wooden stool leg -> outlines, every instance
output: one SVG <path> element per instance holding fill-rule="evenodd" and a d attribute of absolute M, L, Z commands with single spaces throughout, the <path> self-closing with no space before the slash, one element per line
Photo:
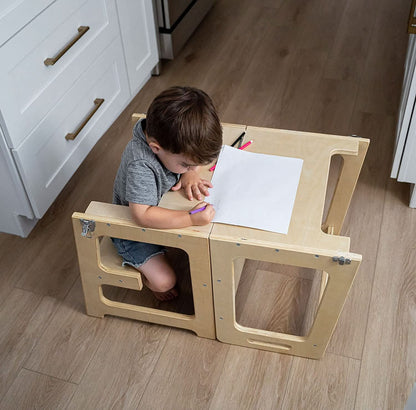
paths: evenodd
<path fill-rule="evenodd" d="M 102 317 L 107 314 L 187 329 L 193 331 L 199 336 L 214 339 L 215 332 L 208 237 L 178 235 L 172 232 L 157 230 L 143 229 L 137 226 L 92 215 L 73 213 L 73 224 L 87 313 L 93 316 Z M 140 290 L 142 285 L 140 273 L 132 268 L 119 271 L 104 264 L 100 252 L 100 242 L 102 237 L 118 237 L 182 249 L 188 254 L 190 266 L 194 303 L 194 315 L 189 315 L 125 303 L 113 301 L 105 297 L 102 290 L 103 284 L 131 289 Z M 82 229 L 82 221 L 88 220 L 94 223 L 94 230 L 86 233 Z"/>
<path fill-rule="evenodd" d="M 304 251 L 300 251 L 279 249 L 278 253 L 275 249 L 246 243 L 240 244 L 211 239 L 211 256 L 217 338 L 224 342 L 238 345 L 317 359 L 322 357 L 328 344 L 360 263 L 362 256 L 348 253 L 335 261 L 331 255 L 318 255 Z M 313 324 L 308 335 L 304 336 L 298 336 L 245 327 L 236 322 L 235 295 L 239 277 L 239 273 L 234 266 L 234 261 L 239 258 L 258 260 L 281 264 L 315 269 L 323 271 L 322 280 L 327 284 L 323 288 L 321 299 Z"/>
<path fill-rule="evenodd" d="M 96 237 L 90 237 L 82 235 L 82 225 L 78 219 L 73 219 L 73 226 L 76 243 L 82 283 L 86 306 L 86 310 L 88 315 L 99 317 L 103 317 L 106 312 L 106 299 L 103 294 L 102 289 L 103 284 L 137 290 L 142 290 L 142 285 L 141 278 L 139 272 L 132 268 L 126 269 L 119 268 L 117 272 L 102 264 L 103 258 L 101 258 L 100 251 L 100 238 Z"/>
<path fill-rule="evenodd" d="M 328 212 L 327 218 L 323 225 L 322 229 L 326 232 L 336 235 L 339 235 L 355 189 L 358 179 L 366 154 L 368 147 L 368 141 L 359 139 L 358 155 L 342 155 L 343 163 L 341 171 Z"/>

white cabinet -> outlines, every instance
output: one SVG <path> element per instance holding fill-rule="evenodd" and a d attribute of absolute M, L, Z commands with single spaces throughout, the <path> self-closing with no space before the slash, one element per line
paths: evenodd
<path fill-rule="evenodd" d="M 151 0 L 117 0 L 117 7 L 119 16 L 121 35 L 124 41 L 123 42 L 131 93 L 135 95 L 143 85 L 144 80 L 156 65 L 158 62 L 157 44 L 155 23 L 155 19 Z"/>
<path fill-rule="evenodd" d="M 110 0 L 73 0 L 69 1 L 61 0 L 54 3 L 0 48 L 0 81 L 2 92 L 0 96 L 0 106 L 8 131 L 9 144 L 13 147 L 19 146 L 27 136 L 61 99 L 75 81 L 118 36 L 118 29 L 115 3 Z M 54 56 L 78 34 L 79 40 L 53 65 L 46 66 L 44 61 Z M 88 28 L 84 35 L 79 35 L 78 27 Z"/>
<path fill-rule="evenodd" d="M 43 215 L 94 145 L 148 79 L 153 68 L 158 61 L 155 25 L 151 0 L 17 0 L 2 2 L 0 6 L 0 94 L 0 148 L 1 152 L 0 181 L 2 192 L 6 192 L 10 200 L 1 199 L 0 222 L 0 231 L 26 236 Z"/>
<path fill-rule="evenodd" d="M 416 34 L 410 34 L 407 56 L 406 60 L 405 71 L 399 115 L 395 150 L 391 176 L 399 181 L 411 183 L 411 193 L 410 206 L 416 209 L 416 192 L 415 188 L 416 178 L 416 114 L 415 110 L 416 98 Z"/>
<path fill-rule="evenodd" d="M 26 236 L 34 226 L 37 220 L 35 218 L 24 188 L 10 152 L 8 148 L 3 134 L 0 128 L 0 183 L 2 192 L 0 196 L 0 221 L 1 231 L 11 233 L 22 236 Z"/>

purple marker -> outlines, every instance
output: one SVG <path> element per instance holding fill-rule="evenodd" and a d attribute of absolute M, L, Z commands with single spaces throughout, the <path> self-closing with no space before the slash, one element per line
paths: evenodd
<path fill-rule="evenodd" d="M 192 215 L 196 213 L 200 212 L 206 209 L 206 205 L 202 207 L 191 211 L 190 210 L 189 214 Z"/>

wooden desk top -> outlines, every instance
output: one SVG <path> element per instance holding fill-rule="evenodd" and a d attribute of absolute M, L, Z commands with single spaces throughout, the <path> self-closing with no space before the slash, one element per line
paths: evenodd
<path fill-rule="evenodd" d="M 331 156 L 336 154 L 357 156 L 360 142 L 368 144 L 368 140 L 360 138 L 263 128 L 247 126 L 245 140 L 254 140 L 253 144 L 248 147 L 246 151 L 299 158 L 304 161 L 288 233 L 287 235 L 238 226 L 214 223 L 210 238 L 243 243 L 257 243 L 262 246 L 266 246 L 293 249 L 297 247 L 302 248 L 318 249 L 344 252 L 349 250 L 349 238 L 345 237 L 326 234 L 321 229 Z"/>
<path fill-rule="evenodd" d="M 245 130 L 245 142 L 251 139 L 255 142 L 246 150 L 253 152 L 300 158 L 304 160 L 303 166 L 289 229 L 288 235 L 249 228 L 216 223 L 200 227 L 191 227 L 183 229 L 167 230 L 179 234 L 208 237 L 233 242 L 251 243 L 269 247 L 277 247 L 291 249 L 298 248 L 315 250 L 319 249 L 323 250 L 344 252 L 349 251 L 349 238 L 324 233 L 321 228 L 331 157 L 336 154 L 357 156 L 360 142 L 368 144 L 368 140 L 360 138 L 254 127 L 241 125 L 223 124 L 224 136 L 224 143 L 229 144 Z M 92 202 L 85 213 L 122 220 L 129 225 L 135 226 L 127 207 L 119 207 L 109 204 L 104 204 Z M 191 209 L 198 201 L 188 201 L 182 192 L 167 192 L 162 199 L 159 205 L 170 209 L 185 210 Z M 210 164 L 201 170 L 202 177 L 211 180 L 213 173 L 209 171 Z"/>

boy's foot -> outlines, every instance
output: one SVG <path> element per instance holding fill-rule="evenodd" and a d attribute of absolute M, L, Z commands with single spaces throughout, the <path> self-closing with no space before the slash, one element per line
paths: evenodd
<path fill-rule="evenodd" d="M 175 299 L 178 295 L 178 291 L 174 288 L 173 288 L 166 292 L 158 292 L 152 291 L 154 295 L 158 300 L 163 301 L 169 301 Z"/>

